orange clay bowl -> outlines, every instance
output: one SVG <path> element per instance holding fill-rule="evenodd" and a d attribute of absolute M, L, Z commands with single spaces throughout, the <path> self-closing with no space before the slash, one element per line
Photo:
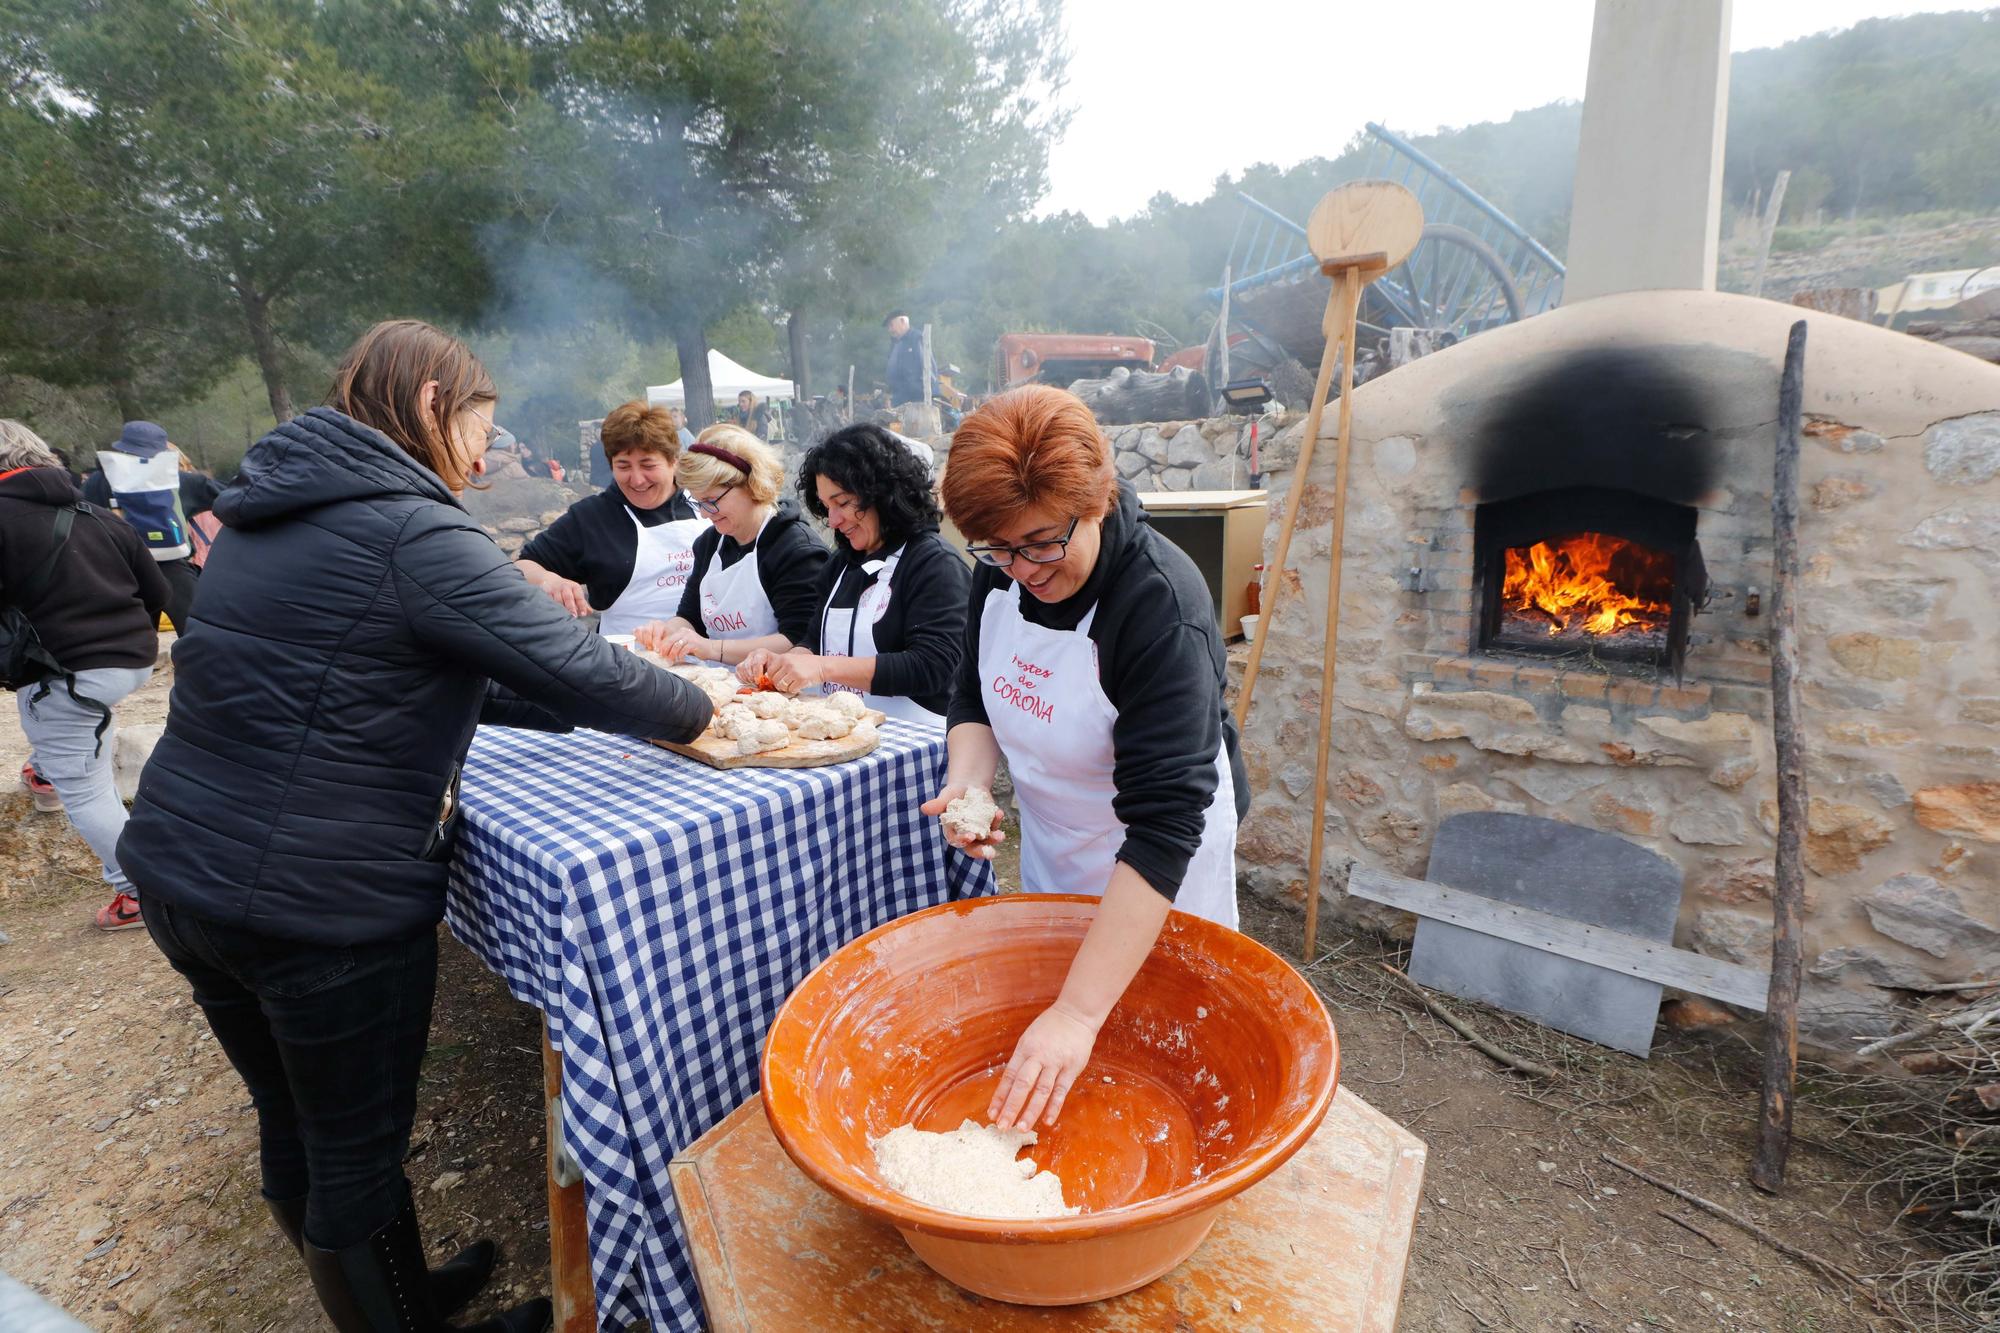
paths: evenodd
<path fill-rule="evenodd" d="M 809 1178 L 863 1213 L 895 1226 L 927 1265 L 961 1287 L 1004 1301 L 1036 1305 L 1075 1304 L 1129 1292 L 1170 1271 L 1198 1247 L 1226 1202 L 1282 1165 L 1317 1129 L 1336 1090 L 1339 1048 L 1329 1015 L 1310 987 L 1283 959 L 1244 935 L 1177 911 L 1105 1026 L 1059 1117 L 1025 1153 L 1057 1174 L 1076 1217 L 992 1220 L 929 1208 L 891 1189 L 877 1174 L 869 1141 L 904 1123 L 942 1132 L 968 1118 L 987 1124 L 987 1104 L 1019 1035 L 1056 996 L 1098 905 L 1095 898 L 1064 895 L 1005 895 L 937 906 L 893 921 L 841 949 L 812 973 L 785 1002 L 769 1033 L 763 1057 L 762 1100 L 778 1141 Z"/>

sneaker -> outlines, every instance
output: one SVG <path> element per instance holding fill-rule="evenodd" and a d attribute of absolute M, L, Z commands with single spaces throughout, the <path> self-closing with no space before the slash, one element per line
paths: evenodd
<path fill-rule="evenodd" d="M 35 811 L 43 813 L 60 812 L 63 808 L 61 799 L 53 785 L 44 780 L 30 762 L 24 764 L 21 770 L 21 782 L 31 795 Z"/>
<path fill-rule="evenodd" d="M 94 922 L 99 930 L 108 932 L 138 928 L 143 926 L 138 899 L 130 893 L 120 892 L 114 898 L 111 903 L 97 912 Z"/>

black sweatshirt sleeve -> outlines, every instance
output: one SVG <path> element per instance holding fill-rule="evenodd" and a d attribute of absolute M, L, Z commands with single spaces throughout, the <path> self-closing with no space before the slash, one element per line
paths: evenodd
<path fill-rule="evenodd" d="M 761 542 L 757 553 L 759 579 L 777 617 L 778 631 L 795 644 L 802 642 L 820 607 L 819 591 L 822 571 L 832 556 L 803 523 L 788 524 L 766 548 Z"/>
<path fill-rule="evenodd" d="M 572 506 L 553 524 L 526 543 L 519 552 L 520 558 L 530 560 L 563 577 L 575 581 L 584 581 L 585 524 L 578 514 L 576 506 Z"/>
<path fill-rule="evenodd" d="M 986 597 L 994 585 L 983 569 L 972 572 L 964 613 L 965 621 L 961 652 L 946 718 L 947 730 L 962 723 L 990 724 L 978 670 L 978 655 L 982 614 Z"/>
<path fill-rule="evenodd" d="M 1104 688 L 1117 713 L 1113 728 L 1113 810 L 1127 831 L 1116 857 L 1140 873 L 1153 888 L 1172 900 L 1204 835 L 1206 811 L 1218 788 L 1215 763 L 1222 744 L 1221 692 L 1215 669 L 1213 626 L 1184 622 L 1169 623 L 1157 636 L 1137 636 L 1130 617 L 1104 662 Z"/>
<path fill-rule="evenodd" d="M 899 649 L 877 652 L 871 690 L 882 695 L 936 700 L 951 695 L 963 646 L 970 575 L 964 564 L 947 548 L 931 540 L 921 548 L 922 560 L 907 571 L 899 567 L 891 592 L 892 606 L 901 626 Z"/>

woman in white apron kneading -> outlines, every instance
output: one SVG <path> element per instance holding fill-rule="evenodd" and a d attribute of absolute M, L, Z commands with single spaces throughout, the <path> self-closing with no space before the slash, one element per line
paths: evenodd
<path fill-rule="evenodd" d="M 746 431 L 727 424 L 707 427 L 681 455 L 678 479 L 712 527 L 694 540 L 690 575 L 673 617 L 640 625 L 635 632 L 641 645 L 673 660 L 695 657 L 734 667 L 755 651 L 784 652 L 803 640 L 818 609 L 818 580 L 829 553 L 812 531 L 796 503 L 779 497 L 785 474 L 775 450 Z"/>
<path fill-rule="evenodd" d="M 764 677 L 786 693 L 850 691 L 890 717 L 942 727 L 963 648 L 969 573 L 961 555 L 937 534 L 941 518 L 927 464 L 903 442 L 873 424 L 858 424 L 839 430 L 811 449 L 801 462 L 798 485 L 805 507 L 834 533 L 835 553 L 821 577 L 817 613 L 803 641 L 786 653 L 754 652 L 737 671 L 748 684 Z"/>
<path fill-rule="evenodd" d="M 709 527 L 677 482 L 676 467 L 682 450 L 671 411 L 636 400 L 621 405 L 604 418 L 600 433 L 615 485 L 577 501 L 551 526 L 524 546 L 516 562 L 526 579 L 579 617 L 601 607 L 600 633 L 632 633 L 640 624 L 676 614 L 693 566 L 693 540 Z"/>
<path fill-rule="evenodd" d="M 1116 480 L 1108 444 L 1089 408 L 1068 392 L 1035 384 L 1005 393 L 966 418 L 955 435 L 942 488 L 944 505 L 975 558 L 967 646 L 949 711 L 947 785 L 923 810 L 938 816 L 966 787 L 990 787 L 1000 757 L 1008 763 L 1021 820 L 1022 886 L 1026 891 L 1097 893 L 1103 899 L 1055 1002 L 1032 1022 L 1016 1046 L 988 1112 L 1001 1127 L 1053 1121 L 1092 1050 L 1098 1030 L 1146 957 L 1172 908 L 1236 927 L 1234 844 L 1245 791 L 1234 725 L 1224 704 L 1225 655 L 1209 592 L 1191 559 L 1149 526 L 1132 489 Z M 956 844 L 972 855 L 991 856 L 993 837 Z"/>

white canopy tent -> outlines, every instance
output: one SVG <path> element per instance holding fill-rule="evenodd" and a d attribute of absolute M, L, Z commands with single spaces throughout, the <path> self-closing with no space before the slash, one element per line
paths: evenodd
<path fill-rule="evenodd" d="M 754 393 L 760 401 L 793 398 L 793 382 L 761 375 L 737 363 L 719 351 L 712 349 L 708 352 L 708 369 L 715 401 L 733 400 L 744 389 Z M 685 379 L 662 386 L 647 386 L 646 397 L 649 406 L 682 406 L 685 402 Z"/>

